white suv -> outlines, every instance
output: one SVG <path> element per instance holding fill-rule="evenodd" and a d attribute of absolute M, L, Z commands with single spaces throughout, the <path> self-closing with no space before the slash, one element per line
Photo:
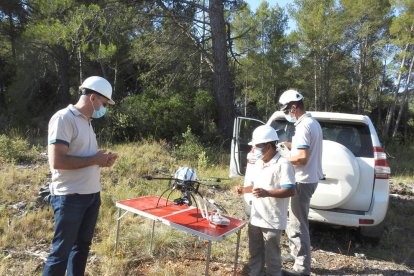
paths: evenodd
<path fill-rule="evenodd" d="M 389 197 L 389 183 L 390 169 L 387 164 L 386 155 L 382 147 L 374 127 L 368 116 L 342 113 L 320 112 L 308 112 L 320 123 L 323 133 L 323 145 L 322 164 L 324 179 L 320 180 L 317 188 L 311 200 L 311 208 L 309 214 L 309 220 L 343 226 L 360 227 L 362 235 L 374 238 L 379 238 L 382 232 L 382 222 L 387 212 Z M 251 149 L 248 143 L 255 128 L 265 123 L 258 120 L 244 117 L 237 117 L 234 124 L 230 163 L 230 177 L 246 175 L 244 183 L 249 183 L 249 169 L 254 162 L 248 155 Z M 293 124 L 287 122 L 283 113 L 277 110 L 266 123 L 277 130 L 280 141 L 291 141 L 295 128 Z M 251 194 L 246 194 L 244 198 L 246 214 L 250 214 L 249 203 Z"/>

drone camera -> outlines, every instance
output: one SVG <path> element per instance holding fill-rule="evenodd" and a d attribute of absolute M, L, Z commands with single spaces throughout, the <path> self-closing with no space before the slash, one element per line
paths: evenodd
<path fill-rule="evenodd" d="M 181 205 L 179 206 L 184 205 L 191 206 L 192 204 L 191 198 L 186 196 L 183 196 L 183 197 L 175 199 L 173 202 L 175 205 Z"/>

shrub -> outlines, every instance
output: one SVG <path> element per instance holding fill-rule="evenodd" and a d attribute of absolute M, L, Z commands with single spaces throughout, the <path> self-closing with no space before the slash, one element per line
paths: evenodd
<path fill-rule="evenodd" d="M 31 147 L 29 142 L 25 139 L 19 136 L 15 136 L 9 137 L 3 134 L 0 137 L 0 162 L 9 162 L 11 163 L 28 162 L 36 161 L 37 151 L 35 147 Z"/>
<path fill-rule="evenodd" d="M 199 138 L 194 134 L 192 132 L 190 127 L 187 127 L 186 132 L 182 134 L 182 140 L 180 145 L 175 149 L 174 153 L 178 159 L 183 159 L 188 160 L 193 163 L 200 167 L 206 167 L 208 164 L 208 157 L 205 149 L 199 140 Z"/>

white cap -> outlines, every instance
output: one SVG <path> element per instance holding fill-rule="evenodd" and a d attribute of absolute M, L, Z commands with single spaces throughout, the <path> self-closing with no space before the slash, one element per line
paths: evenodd
<path fill-rule="evenodd" d="M 276 130 L 272 127 L 268 125 L 264 125 L 257 127 L 253 132 L 252 139 L 253 140 L 247 144 L 252 145 L 254 146 L 258 144 L 276 141 L 280 140 L 279 139 Z"/>
<path fill-rule="evenodd" d="M 91 76 L 84 80 L 84 81 L 80 87 L 79 86 L 80 89 L 84 88 L 92 90 L 101 95 L 107 98 L 110 101 L 107 103 L 112 104 L 112 105 L 116 103 L 112 100 L 112 87 L 110 83 L 104 78 L 97 76 Z"/>
<path fill-rule="evenodd" d="M 281 109 L 279 110 L 283 111 L 287 108 L 289 103 L 292 102 L 296 102 L 301 100 L 304 98 L 303 95 L 298 92 L 298 91 L 290 89 L 290 90 L 285 91 L 280 97 L 279 100 L 280 106 L 281 104 Z"/>

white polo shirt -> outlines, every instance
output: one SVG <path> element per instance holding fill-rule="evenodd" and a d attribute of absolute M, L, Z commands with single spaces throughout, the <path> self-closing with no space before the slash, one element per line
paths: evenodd
<path fill-rule="evenodd" d="M 323 178 L 322 163 L 322 148 L 323 134 L 320 125 L 310 114 L 306 113 L 301 116 L 295 124 L 295 134 L 292 138 L 291 151 L 291 155 L 293 156 L 298 154 L 298 149 L 305 149 L 309 150 L 309 158 L 307 164 L 304 166 L 295 166 L 296 176 L 296 181 L 300 183 L 316 183 Z"/>
<path fill-rule="evenodd" d="M 72 156 L 85 157 L 95 155 L 98 150 L 98 146 L 95 134 L 90 121 L 87 117 L 78 111 L 73 105 L 69 106 L 55 113 L 49 121 L 48 130 L 48 144 L 63 143 L 69 147 L 68 154 Z M 83 168 L 72 170 L 53 169 L 50 167 L 52 175 L 52 181 L 50 185 L 51 193 L 55 195 L 64 195 L 76 193 L 81 194 L 89 194 L 101 191 L 100 176 L 100 169 L 98 165 L 94 165 Z"/>
<path fill-rule="evenodd" d="M 293 188 L 296 186 L 295 181 L 295 174 L 294 169 L 291 163 L 277 152 L 275 156 L 267 163 L 264 163 L 263 160 L 257 160 L 254 166 L 253 187 L 262 188 L 267 190 L 285 188 Z M 252 199 L 252 205 L 250 219 L 250 223 L 258 227 L 283 230 L 286 228 L 289 202 L 289 198 L 279 198 L 271 197 L 257 198 L 253 196 Z"/>

